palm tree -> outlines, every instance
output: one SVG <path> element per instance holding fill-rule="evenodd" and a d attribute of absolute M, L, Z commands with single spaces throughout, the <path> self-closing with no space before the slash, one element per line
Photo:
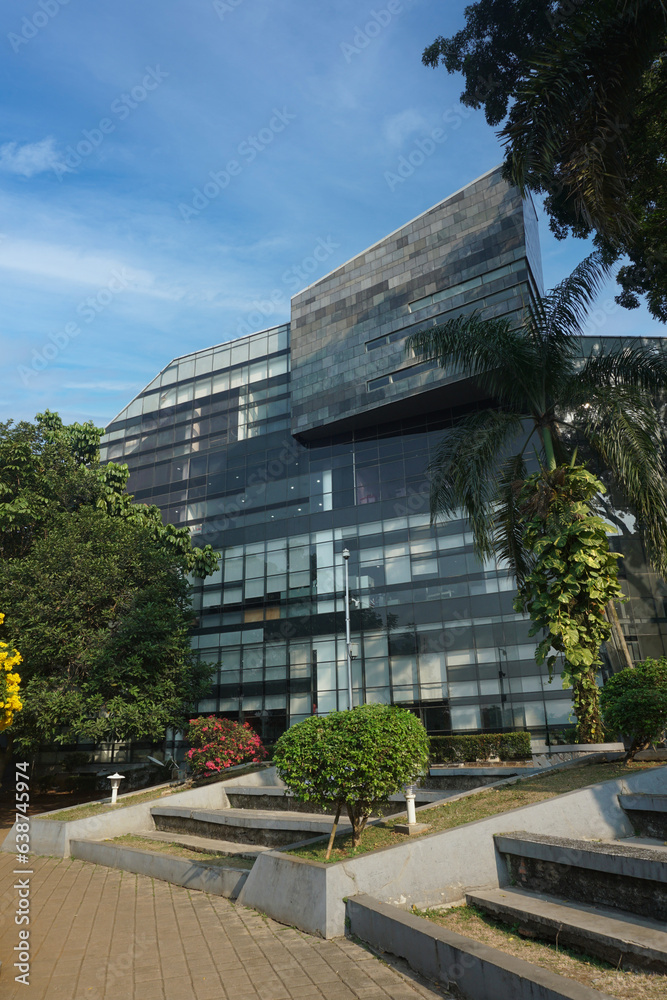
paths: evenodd
<path fill-rule="evenodd" d="M 475 552 L 483 559 L 494 555 L 508 564 L 520 587 L 530 568 L 530 556 L 524 544 L 522 521 L 517 505 L 517 483 L 526 480 L 529 445 L 534 445 L 540 463 L 547 472 L 572 461 L 572 448 L 580 441 L 608 472 L 639 524 L 650 560 L 658 573 L 667 579 L 667 478 L 664 465 L 664 440 L 655 398 L 667 387 L 667 358 L 655 347 L 640 345 L 615 350 L 602 348 L 587 358 L 583 355 L 581 327 L 589 308 L 609 272 L 600 252 L 587 257 L 557 288 L 525 305 L 522 324 L 515 326 L 507 319 L 484 320 L 477 314 L 462 316 L 408 337 L 407 347 L 419 360 L 436 360 L 440 366 L 473 378 L 491 402 L 467 415 L 442 439 L 431 466 L 431 520 L 463 510 L 472 528 Z M 606 609 L 627 665 L 633 666 L 612 601 Z"/>

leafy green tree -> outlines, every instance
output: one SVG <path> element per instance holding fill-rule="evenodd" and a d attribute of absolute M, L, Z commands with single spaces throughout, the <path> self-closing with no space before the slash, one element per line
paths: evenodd
<path fill-rule="evenodd" d="M 41 537 L 53 517 L 62 512 L 73 512 L 85 506 L 95 507 L 108 515 L 134 521 L 148 530 L 156 544 L 172 554 L 187 571 L 202 577 L 209 575 L 217 567 L 218 557 L 209 544 L 202 548 L 193 548 L 188 529 L 163 524 L 159 507 L 135 503 L 126 488 L 129 472 L 127 465 L 99 464 L 99 444 L 103 430 L 90 423 L 65 426 L 58 415 L 48 411 L 38 415 L 34 424 L 9 422 L 0 424 L 0 560 L 21 557 L 28 553 L 36 537 Z"/>
<path fill-rule="evenodd" d="M 545 204 L 556 236 L 596 234 L 596 242 L 612 260 L 627 254 L 631 261 L 619 270 L 620 304 L 634 308 L 643 294 L 654 317 L 667 322 L 667 238 L 664 225 L 667 208 L 667 103 L 664 98 L 667 85 L 667 6 L 655 0 L 596 0 L 595 4 L 572 0 L 481 0 L 465 8 L 466 26 L 450 38 L 439 37 L 423 52 L 423 62 L 432 68 L 442 63 L 450 73 L 462 72 L 466 83 L 461 102 L 472 108 L 484 107 L 489 125 L 505 124 L 499 135 L 505 146 L 505 173 L 519 188 L 546 194 Z"/>
<path fill-rule="evenodd" d="M 508 564 L 520 587 L 533 568 L 534 553 L 525 536 L 526 525 L 516 498 L 528 475 L 528 448 L 532 444 L 547 475 L 572 461 L 571 449 L 580 441 L 611 478 L 612 486 L 635 515 L 653 565 L 662 576 L 667 575 L 667 479 L 664 462 L 664 436 L 654 398 L 667 385 L 667 359 L 656 349 L 641 345 L 617 350 L 604 349 L 584 358 L 579 328 L 606 272 L 599 255 L 592 255 L 558 286 L 526 307 L 522 323 L 516 328 L 506 319 L 483 320 L 477 315 L 460 317 L 408 337 L 408 349 L 421 359 L 434 359 L 443 367 L 453 367 L 476 382 L 490 400 L 460 421 L 442 440 L 431 467 L 431 517 L 452 516 L 461 508 L 472 528 L 476 553 L 483 559 L 494 555 Z M 625 646 L 613 600 L 608 599 L 607 610 L 621 648 Z M 625 645 L 626 663 L 632 664 Z"/>
<path fill-rule="evenodd" d="M 211 668 L 198 663 L 190 647 L 189 636 L 193 620 L 188 583 L 169 553 L 156 546 L 148 528 L 127 519 L 110 517 L 101 510 L 89 507 L 53 518 L 44 537 L 36 540 L 24 558 L 0 561 L 0 587 L 11 610 L 11 631 L 21 635 L 24 709 L 14 725 L 14 737 L 24 749 L 34 750 L 42 743 L 71 743 L 79 736 L 93 742 L 146 738 L 160 741 L 167 727 L 182 725 L 184 711 L 206 693 Z"/>
<path fill-rule="evenodd" d="M 199 664 L 191 651 L 189 637 L 194 620 L 187 574 L 205 574 L 218 563 L 212 549 L 193 550 L 187 530 L 162 525 L 159 509 L 135 504 L 125 490 L 127 466 L 99 466 L 98 457 L 100 430 L 91 424 L 64 427 L 56 414 L 38 415 L 36 424 L 0 425 L 0 591 L 8 613 L 1 631 L 9 644 L 21 638 L 23 710 L 11 732 L 25 751 L 35 750 L 41 743 L 68 743 L 79 737 L 94 741 L 140 738 L 160 740 L 169 726 L 179 727 L 195 701 L 205 693 L 211 668 Z"/>
<path fill-rule="evenodd" d="M 369 816 L 384 801 L 422 773 L 429 760 L 429 739 L 421 722 L 409 711 L 396 707 L 377 704 L 370 704 L 322 717 L 314 716 L 294 725 L 281 736 L 274 749 L 273 759 L 280 777 L 300 801 L 312 802 L 318 806 L 337 806 L 336 823 L 342 807 L 346 808 L 353 831 L 353 845 L 358 846 Z"/>
<path fill-rule="evenodd" d="M 667 659 L 663 657 L 659 659 L 648 659 L 636 664 L 635 668 L 622 670 L 611 677 L 601 692 L 601 706 L 605 727 L 612 735 L 619 735 L 630 741 L 628 756 L 632 758 L 640 751 L 663 738 L 667 727 Z"/>

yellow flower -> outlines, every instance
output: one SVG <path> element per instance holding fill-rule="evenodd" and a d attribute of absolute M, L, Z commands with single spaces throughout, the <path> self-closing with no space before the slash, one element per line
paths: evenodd
<path fill-rule="evenodd" d="M 18 694 L 20 685 L 20 675 L 12 670 L 22 662 L 21 654 L 9 646 L 8 642 L 0 641 L 0 668 L 0 696 L 0 731 L 9 727 L 13 722 L 15 713 L 22 710 L 23 704 Z M 4 614 L 0 612 L 0 626 L 4 620 Z"/>

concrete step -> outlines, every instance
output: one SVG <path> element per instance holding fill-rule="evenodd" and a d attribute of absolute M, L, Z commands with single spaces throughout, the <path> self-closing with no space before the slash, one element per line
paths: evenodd
<path fill-rule="evenodd" d="M 660 851 L 664 853 L 667 849 L 667 841 L 656 838 L 651 838 L 639 836 L 634 837 L 620 838 L 617 840 L 601 841 L 602 843 L 619 844 L 626 844 L 630 846 L 635 846 Z"/>
<path fill-rule="evenodd" d="M 334 816 L 336 811 L 335 804 L 321 809 L 315 808 L 312 803 L 299 801 L 283 787 L 275 786 L 237 786 L 226 788 L 226 794 L 231 807 L 236 809 L 282 811 L 304 813 L 315 815 Z M 407 810 L 405 798 L 402 794 L 391 795 L 383 810 L 383 814 L 390 815 Z M 416 796 L 416 806 L 427 805 L 447 796 L 436 791 L 418 788 Z"/>
<path fill-rule="evenodd" d="M 590 905 L 616 909 L 650 919 L 667 920 L 667 850 L 625 843 L 586 841 L 521 832 L 494 835 L 496 848 L 506 862 L 510 882 L 520 888 Z"/>
<path fill-rule="evenodd" d="M 619 803 L 626 812 L 630 821 L 638 836 L 667 840 L 667 794 L 658 794 L 627 793 L 618 795 Z"/>
<path fill-rule="evenodd" d="M 526 930 L 530 936 L 568 946 L 622 968 L 662 973 L 667 973 L 667 931 L 665 925 L 653 920 L 629 915 L 620 915 L 618 911 L 588 906 L 512 888 L 503 888 L 470 892 L 466 894 L 467 904 L 476 906 L 491 916 L 504 922 L 519 925 L 519 934 Z"/>
<path fill-rule="evenodd" d="M 261 845 L 251 845 L 225 840 L 218 840 L 206 837 L 155 830 L 141 833 L 142 837 L 159 842 L 174 843 L 193 851 L 224 856 L 231 856 L 249 859 L 256 859 L 263 852 L 271 848 Z"/>
<path fill-rule="evenodd" d="M 153 807 L 151 811 L 157 831 L 171 832 L 247 844 L 257 844 L 269 847 L 280 847 L 328 834 L 333 822 L 332 817 L 315 814 L 273 810 L 219 809 L 199 810 L 165 805 Z M 340 817 L 339 832 L 348 832 L 351 828 L 349 821 Z"/>
<path fill-rule="evenodd" d="M 243 786 L 237 785 L 225 789 L 226 795 L 232 809 L 257 810 L 295 813 L 324 816 L 328 815 L 330 811 L 335 815 L 335 806 L 331 810 L 317 809 L 312 803 L 300 802 L 284 787 L 276 786 Z"/>

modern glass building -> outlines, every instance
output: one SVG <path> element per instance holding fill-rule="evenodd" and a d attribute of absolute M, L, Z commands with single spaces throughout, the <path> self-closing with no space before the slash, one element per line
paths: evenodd
<path fill-rule="evenodd" d="M 138 501 L 158 504 L 166 522 L 189 526 L 195 544 L 211 544 L 224 554 L 215 575 L 194 585 L 199 619 L 193 642 L 201 657 L 218 665 L 212 690 L 198 710 L 248 720 L 268 739 L 311 714 L 348 707 L 342 549 L 349 549 L 354 701 L 398 703 L 417 711 L 430 731 L 444 733 L 528 727 L 538 734 L 569 721 L 571 700 L 557 676 L 551 685 L 536 665 L 528 621 L 513 611 L 514 582 L 495 562 L 482 563 L 472 554 L 471 535 L 462 519 L 430 526 L 427 467 L 444 432 L 466 411 L 485 402 L 473 382 L 405 356 L 405 337 L 411 332 L 475 308 L 486 316 L 515 316 L 542 282 L 534 209 L 493 170 L 293 297 L 291 322 L 173 360 L 107 427 L 102 458 L 130 465 L 129 488 Z M 662 586 L 647 570 L 636 535 L 627 535 L 624 570 L 632 602 L 623 607 L 624 627 L 636 655 L 662 655 L 666 630 Z"/>

